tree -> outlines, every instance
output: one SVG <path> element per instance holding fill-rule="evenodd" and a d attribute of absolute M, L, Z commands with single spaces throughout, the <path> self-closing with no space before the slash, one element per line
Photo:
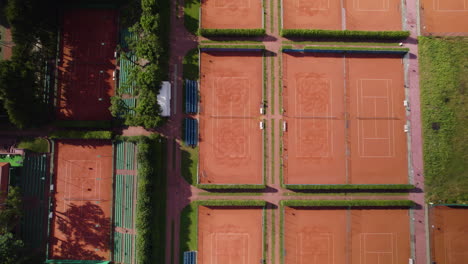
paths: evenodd
<path fill-rule="evenodd" d="M 24 254 L 24 244 L 21 240 L 17 240 L 12 233 L 0 234 L 0 264 L 15 264 L 24 263 L 25 259 Z"/>
<path fill-rule="evenodd" d="M 19 188 L 17 187 L 10 186 L 5 202 L 0 206 L 0 234 L 7 233 L 13 230 L 16 226 L 19 221 L 19 219 L 22 215 L 22 205 L 21 194 Z"/>

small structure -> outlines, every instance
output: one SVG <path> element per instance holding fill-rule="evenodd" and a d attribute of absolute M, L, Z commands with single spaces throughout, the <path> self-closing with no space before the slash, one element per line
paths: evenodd
<path fill-rule="evenodd" d="M 170 116 L 171 114 L 171 109 L 170 105 L 171 97 L 171 86 L 170 82 L 166 81 L 163 81 L 162 84 L 160 91 L 157 97 L 158 103 L 160 106 L 162 111 L 161 112 L 161 116 L 166 117 Z"/>

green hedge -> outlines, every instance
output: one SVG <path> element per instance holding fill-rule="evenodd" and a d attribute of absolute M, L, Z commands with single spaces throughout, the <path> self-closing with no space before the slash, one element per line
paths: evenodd
<path fill-rule="evenodd" d="M 287 185 L 283 185 L 288 189 L 295 190 L 411 190 L 415 188 L 414 185 L 408 184 L 375 184 L 361 185 L 357 184 L 331 185 L 291 185 L 285 184 Z"/>
<path fill-rule="evenodd" d="M 254 189 L 258 190 L 267 188 L 265 184 L 253 185 L 255 184 L 238 184 L 240 185 L 232 184 L 198 184 L 195 186 L 201 189 L 214 190 L 223 190 L 246 189 L 250 189 L 254 190 Z"/>
<path fill-rule="evenodd" d="M 112 127 L 112 121 L 107 120 L 97 121 L 82 121 L 64 120 L 54 121 L 54 125 L 58 127 L 73 128 L 86 128 L 107 129 L 111 129 Z"/>
<path fill-rule="evenodd" d="M 222 45 L 208 44 L 206 45 L 200 45 L 199 48 L 202 49 L 259 49 L 264 50 L 266 46 L 262 45 Z"/>
<path fill-rule="evenodd" d="M 397 54 L 405 54 L 409 52 L 409 48 L 378 48 L 356 47 L 333 47 L 313 46 L 307 46 L 302 49 L 305 51 L 314 51 L 318 52 L 325 51 L 323 52 L 344 53 L 379 53 L 386 54 L 384 53 Z M 282 47 L 283 52 L 284 51 L 290 49 L 294 49 L 294 47 L 290 45 L 286 45 Z"/>
<path fill-rule="evenodd" d="M 266 30 L 264 29 L 205 29 L 203 28 L 198 31 L 200 31 L 200 35 L 207 37 L 257 37 L 266 35 Z"/>
<path fill-rule="evenodd" d="M 66 130 L 68 131 L 62 130 L 64 131 L 54 131 L 49 134 L 49 138 L 52 139 L 112 139 L 114 134 L 110 131 L 72 131 Z"/>
<path fill-rule="evenodd" d="M 136 218 L 135 224 L 138 235 L 136 237 L 136 251 L 138 263 L 163 263 L 165 255 L 166 193 L 165 155 L 166 147 L 166 140 L 159 136 L 153 136 L 150 138 L 141 138 L 137 146 L 138 148 L 137 160 L 138 164 L 138 178 Z"/>
<path fill-rule="evenodd" d="M 283 200 L 280 202 L 281 206 L 300 207 L 412 207 L 416 204 L 410 200 Z"/>
<path fill-rule="evenodd" d="M 260 207 L 266 206 L 267 202 L 262 200 L 199 200 L 199 201 L 192 202 L 196 204 L 196 205 L 209 206 L 262 206 Z"/>
<path fill-rule="evenodd" d="M 346 30 L 342 31 L 338 30 L 329 30 L 307 29 L 281 29 L 281 36 L 286 37 L 296 37 L 319 38 L 326 38 L 349 39 L 360 39 L 371 40 L 375 39 L 388 40 L 398 40 L 405 39 L 410 36 L 410 31 L 356 31 Z"/>

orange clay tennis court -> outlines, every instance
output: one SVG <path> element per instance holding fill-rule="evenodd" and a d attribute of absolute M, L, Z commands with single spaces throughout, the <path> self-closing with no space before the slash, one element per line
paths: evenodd
<path fill-rule="evenodd" d="M 49 259 L 98 260 L 110 260 L 110 246 L 112 191 L 112 166 L 113 154 L 111 141 L 103 140 L 62 140 L 56 141 L 55 152 L 55 177 L 54 181 L 55 191 L 53 199 L 53 218 L 51 222 Z"/>
<path fill-rule="evenodd" d="M 430 226 L 429 226 L 431 238 L 431 261 L 438 264 L 468 263 L 468 222 L 465 220 L 468 219 L 468 208 L 464 207 L 437 206 L 430 208 L 429 222 Z"/>
<path fill-rule="evenodd" d="M 261 0 L 239 0 L 235 1 L 229 0 L 202 0 L 201 7 L 201 28 L 210 29 L 258 29 L 263 28 L 263 8 Z"/>
<path fill-rule="evenodd" d="M 308 53 L 283 53 L 283 85 L 284 119 L 287 123 L 287 131 L 284 136 L 284 147 L 283 151 L 285 184 L 404 184 L 408 182 L 407 151 L 406 134 L 404 130 L 406 119 L 403 103 L 405 99 L 402 57 L 386 57 L 329 55 Z"/>
<path fill-rule="evenodd" d="M 60 55 L 58 69 L 58 89 L 57 114 L 59 119 L 64 120 L 110 120 L 112 117 L 109 110 L 110 104 L 110 97 L 114 95 L 116 82 L 112 80 L 116 62 L 114 56 L 117 39 L 117 11 L 100 9 L 72 9 L 64 11 L 60 43 Z"/>
<path fill-rule="evenodd" d="M 402 9 L 400 0 L 299 0 L 282 0 L 283 12 L 283 28 L 288 29 L 313 29 L 336 30 L 373 30 L 377 31 L 396 30 L 402 30 Z"/>
<path fill-rule="evenodd" d="M 198 263 L 203 264 L 214 264 L 218 263 L 229 264 L 239 264 L 262 263 L 263 251 L 263 209 L 258 207 L 211 207 L 199 206 L 198 215 Z"/>
<path fill-rule="evenodd" d="M 204 184 L 262 184 L 263 180 L 262 169 L 262 159 L 263 155 L 262 148 L 263 136 L 259 123 L 260 114 L 259 110 L 262 103 L 262 69 L 263 61 L 261 52 L 201 52 L 200 116 L 199 169 L 199 183 Z"/>
<path fill-rule="evenodd" d="M 421 0 L 421 32 L 425 35 L 457 35 L 468 36 L 468 0 Z"/>
<path fill-rule="evenodd" d="M 283 246 L 285 259 L 285 264 L 325 264 L 342 263 L 365 264 L 380 264 L 407 263 L 410 256 L 410 245 L 409 214 L 408 210 L 394 209 L 336 209 L 298 208 L 284 207 L 284 224 L 283 228 L 284 238 Z"/>

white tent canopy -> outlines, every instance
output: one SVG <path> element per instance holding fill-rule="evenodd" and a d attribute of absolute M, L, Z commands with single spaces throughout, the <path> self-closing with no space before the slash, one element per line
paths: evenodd
<path fill-rule="evenodd" d="M 166 81 L 163 81 L 162 84 L 159 94 L 157 97 L 157 99 L 162 111 L 161 116 L 167 117 L 171 115 L 170 100 L 171 102 L 171 86 L 170 82 Z"/>

